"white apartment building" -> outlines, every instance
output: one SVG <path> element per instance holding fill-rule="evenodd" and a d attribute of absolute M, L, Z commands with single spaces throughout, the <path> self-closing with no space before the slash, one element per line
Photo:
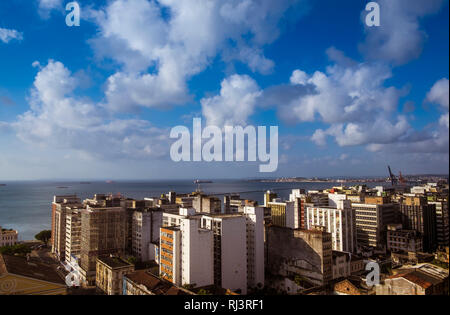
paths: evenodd
<path fill-rule="evenodd" d="M 265 277 L 264 274 L 264 207 L 254 207 L 246 206 L 244 209 L 244 214 L 246 218 L 247 236 L 247 286 L 250 288 L 254 288 L 260 286 L 264 286 Z"/>
<path fill-rule="evenodd" d="M 200 220 L 201 216 L 195 214 L 195 209 L 191 208 L 180 208 L 180 214 L 166 213 L 163 214 L 163 226 L 161 229 L 160 252 L 160 275 L 179 286 L 184 285 L 193 285 L 197 287 L 212 285 L 214 282 L 214 246 L 214 242 L 213 231 L 200 228 Z"/>
<path fill-rule="evenodd" d="M 79 209 L 74 208 L 74 209 L 67 210 L 66 219 L 66 229 L 65 227 L 66 237 L 65 260 L 67 262 L 72 261 L 72 257 L 76 259 L 80 257 L 81 243 L 81 214 Z"/>
<path fill-rule="evenodd" d="M 10 229 L 2 229 L 1 225 L 0 227 L 0 247 L 6 246 L 10 246 L 14 245 L 18 243 L 18 231 Z"/>
<path fill-rule="evenodd" d="M 155 259 L 155 245 L 159 244 L 160 230 L 162 223 L 162 218 L 163 212 L 158 209 L 148 209 L 140 211 L 134 211 L 132 217 L 132 253 L 139 261 L 149 261 Z"/>
<path fill-rule="evenodd" d="M 247 294 L 247 220 L 245 216 L 238 214 L 222 214 L 218 215 L 202 215 L 201 220 L 201 227 L 213 231 L 214 235 L 214 284 L 220 287 L 234 291 L 243 294 Z"/>
<path fill-rule="evenodd" d="M 214 283 L 214 258 L 213 254 L 214 250 L 213 246 L 214 242 L 213 237 L 213 231 L 205 229 L 198 228 L 199 221 L 195 219 L 186 218 L 181 220 L 180 228 L 181 232 L 181 285 L 189 284 L 201 287 L 211 285 Z"/>
<path fill-rule="evenodd" d="M 332 234 L 332 248 L 337 251 L 356 252 L 356 232 L 354 216 L 350 201 L 346 200 L 340 200 L 336 202 L 337 206 L 336 208 L 332 207 L 307 207 L 307 221 L 306 219 L 307 229 L 311 229 L 315 226 L 320 226 L 325 227 L 326 231 L 327 232 Z"/>
<path fill-rule="evenodd" d="M 338 206 L 338 202 L 343 200 L 347 200 L 347 195 L 345 194 L 330 193 L 329 195 L 328 193 L 328 206 L 336 208 Z"/>

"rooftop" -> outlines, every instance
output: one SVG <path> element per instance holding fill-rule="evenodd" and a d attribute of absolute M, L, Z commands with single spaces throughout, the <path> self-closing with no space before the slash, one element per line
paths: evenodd
<path fill-rule="evenodd" d="M 116 268 L 129 267 L 133 266 L 133 265 L 122 259 L 118 257 L 104 256 L 106 257 L 99 257 L 98 260 L 99 261 L 108 266 L 112 268 Z"/>
<path fill-rule="evenodd" d="M 157 295 L 190 295 L 194 293 L 178 287 L 169 282 L 158 277 L 152 274 L 147 270 L 140 270 L 127 275 L 126 274 L 126 278 L 127 278 L 136 284 L 145 286 L 147 290 Z"/>
<path fill-rule="evenodd" d="M 50 282 L 60 284 L 65 284 L 65 282 L 53 267 L 32 259 L 28 260 L 24 257 L 16 256 L 4 255 L 0 254 L 0 276 L 7 274 L 13 274 L 17 275 L 36 279 Z"/>

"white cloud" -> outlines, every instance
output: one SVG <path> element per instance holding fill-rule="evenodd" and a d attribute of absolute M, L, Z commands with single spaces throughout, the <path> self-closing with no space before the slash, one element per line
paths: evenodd
<path fill-rule="evenodd" d="M 449 110 L 449 81 L 447 78 L 443 78 L 435 83 L 431 89 L 428 93 L 426 99 L 427 102 L 438 104 L 444 109 Z"/>
<path fill-rule="evenodd" d="M 122 65 L 123 70 L 110 78 L 107 88 L 108 106 L 113 110 L 127 109 L 131 106 L 144 106 L 149 107 L 181 104 L 189 99 L 186 83 L 188 79 L 204 70 L 220 54 L 225 61 L 238 60 L 246 64 L 253 71 L 269 73 L 275 64 L 263 55 L 262 46 L 273 42 L 279 35 L 278 24 L 287 10 L 302 3 L 302 0 L 281 0 L 277 1 L 265 0 L 228 0 L 224 1 L 202 0 L 187 0 L 183 1 L 167 0 L 114 0 L 101 10 L 91 10 L 86 14 L 99 25 L 99 34 L 91 42 L 99 58 L 110 58 Z"/>
<path fill-rule="evenodd" d="M 38 12 L 42 19 L 48 19 L 52 10 L 59 10 L 57 9 L 63 10 L 63 0 L 38 0 Z"/>
<path fill-rule="evenodd" d="M 23 40 L 23 33 L 16 31 L 18 30 L 2 28 L 0 26 L 0 41 L 5 42 L 3 43 L 8 43 L 13 40 L 17 40 L 19 41 Z"/>
<path fill-rule="evenodd" d="M 339 123 L 373 121 L 373 113 L 392 113 L 396 110 L 399 98 L 404 92 L 393 87 L 384 87 L 384 82 L 391 77 L 390 69 L 380 64 L 364 63 L 349 67 L 337 64 L 328 67 L 326 73 L 318 71 L 309 76 L 300 70 L 293 71 L 291 81 L 294 85 L 308 85 L 311 90 L 305 90 L 305 93 L 293 98 L 287 105 L 281 105 L 282 117 L 289 117 L 292 121 L 295 117 L 298 122 L 306 122 L 319 121 L 332 124 Z"/>
<path fill-rule="evenodd" d="M 411 137 L 405 141 L 398 141 L 390 144 L 378 145 L 371 145 L 367 148 L 372 152 L 380 151 L 384 152 L 405 153 L 427 154 L 434 153 L 441 153 L 447 156 L 448 161 L 449 143 L 449 82 L 447 78 L 443 78 L 435 83 L 427 94 L 425 101 L 439 105 L 439 110 L 444 111 L 438 121 L 429 126 L 430 131 L 426 135 L 422 132 Z"/>
<path fill-rule="evenodd" d="M 438 12 L 445 0 L 429 0 L 425 1 L 421 0 L 378 0 L 381 11 L 381 25 L 378 27 L 366 27 L 367 36 L 365 42 L 361 44 L 360 48 L 368 58 L 375 60 L 383 60 L 398 65 L 404 64 L 419 57 L 422 51 L 423 45 L 427 38 L 427 34 L 420 28 L 419 20 L 434 13 Z M 367 12 L 363 10 L 361 19 L 365 19 Z"/>
<path fill-rule="evenodd" d="M 204 98 L 201 100 L 203 116 L 206 118 L 208 125 L 213 125 L 221 127 L 225 125 L 237 125 L 246 126 L 248 117 L 255 112 L 254 111 L 258 99 L 262 93 L 257 84 L 253 79 L 246 75 L 232 75 L 222 81 L 221 86 L 220 94 L 209 98 Z"/>
<path fill-rule="evenodd" d="M 85 156 L 93 156 L 99 159 L 116 159 L 125 158 L 132 159 L 161 157 L 167 153 L 167 132 L 154 127 L 147 121 L 135 119 L 116 119 L 108 114 L 102 107 L 87 99 L 83 99 L 75 96 L 74 92 L 79 82 L 62 63 L 50 60 L 46 66 L 42 67 L 36 76 L 30 98 L 30 110 L 19 116 L 17 120 L 10 125 L 20 139 L 24 142 L 44 148 L 74 150 Z"/>
<path fill-rule="evenodd" d="M 340 147 L 341 146 L 354 146 L 368 144 L 379 144 L 396 142 L 408 134 L 411 128 L 405 117 L 400 116 L 395 124 L 379 116 L 373 123 L 357 123 L 337 124 L 333 125 L 325 131 L 317 129 L 311 139 L 318 145 L 324 145 L 326 140 L 326 136 L 333 136 Z"/>
<path fill-rule="evenodd" d="M 293 71 L 290 81 L 293 84 L 302 85 L 306 85 L 308 79 L 308 75 L 303 71 L 299 70 L 294 70 L 296 71 Z"/>

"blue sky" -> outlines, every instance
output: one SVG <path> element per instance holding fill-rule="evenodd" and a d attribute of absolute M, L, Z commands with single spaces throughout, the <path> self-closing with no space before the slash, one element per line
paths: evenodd
<path fill-rule="evenodd" d="M 65 0 L 9 0 L 0 2 L 0 180 L 62 178 L 162 179 L 179 178 L 223 178 L 293 176 L 348 176 L 385 175 L 387 163 L 406 174 L 429 173 L 448 173 L 448 98 L 449 40 L 448 0 L 378 0 L 381 10 L 381 27 L 367 28 L 364 22 L 366 1 L 348 0 L 250 0 L 204 1 L 144 0 L 78 1 L 81 7 L 81 27 L 68 27 L 65 23 Z M 192 126 L 192 117 L 201 117 L 205 123 L 216 124 L 279 126 L 279 167 L 276 173 L 264 174 L 258 172 L 258 163 L 174 163 L 169 156 L 171 128 L 178 125 Z"/>

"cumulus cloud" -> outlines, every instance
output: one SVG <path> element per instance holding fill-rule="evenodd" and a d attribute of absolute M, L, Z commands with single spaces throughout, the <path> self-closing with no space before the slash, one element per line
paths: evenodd
<path fill-rule="evenodd" d="M 428 36 L 420 26 L 420 20 L 427 16 L 438 12 L 445 0 L 398 0 L 394 1 L 390 0 L 379 0 L 381 19 L 381 25 L 378 27 L 369 27 L 365 26 L 367 35 L 364 43 L 360 44 L 360 49 L 369 59 L 376 60 L 383 60 L 396 65 L 401 65 L 406 63 L 419 57 L 422 51 L 424 43 Z M 363 10 L 362 16 L 364 20 L 367 12 Z"/>
<path fill-rule="evenodd" d="M 449 81 L 446 77 L 437 81 L 427 94 L 425 101 L 438 105 L 438 110 L 443 112 L 438 121 L 430 125 L 428 132 L 416 133 L 415 137 L 410 137 L 404 141 L 398 141 L 394 143 L 382 145 L 369 145 L 368 149 L 375 152 L 380 151 L 386 151 L 400 153 L 428 154 L 433 153 L 441 153 L 447 156 L 448 161 L 449 143 Z"/>
<path fill-rule="evenodd" d="M 225 61 L 237 60 L 246 64 L 253 71 L 269 74 L 275 63 L 265 57 L 262 50 L 263 46 L 273 42 L 279 35 L 279 23 L 286 11 L 303 3 L 301 0 L 282 0 L 278 1 L 264 0 L 228 0 L 224 1 L 200 0 L 177 1 L 173 0 L 116 0 L 108 3 L 107 7 L 97 10 L 90 10 L 87 14 L 99 27 L 98 36 L 90 41 L 99 58 L 109 58 L 122 65 L 122 70 L 111 77 L 107 86 L 107 105 L 114 110 L 127 109 L 131 105 L 151 107 L 181 104 L 190 99 L 185 82 L 193 76 L 203 71 L 220 54 Z"/>
<path fill-rule="evenodd" d="M 201 102 L 203 115 L 206 119 L 208 125 L 213 125 L 221 127 L 225 125 L 237 125 L 246 126 L 248 117 L 254 112 L 258 99 L 262 93 L 257 84 L 253 79 L 246 75 L 232 75 L 222 81 L 221 86 L 220 94 L 212 97 L 202 99 Z"/>
<path fill-rule="evenodd" d="M 438 104 L 444 109 L 449 110 L 449 81 L 447 78 L 443 78 L 435 83 L 431 89 L 428 93 L 426 99 L 427 102 Z"/>
<path fill-rule="evenodd" d="M 439 123 L 442 127 L 449 129 L 449 81 L 447 78 L 443 78 L 435 83 L 431 89 L 427 94 L 426 101 L 440 105 L 440 110 L 444 112 L 440 118 Z"/>
<path fill-rule="evenodd" d="M 63 0 L 38 0 L 38 12 L 41 17 L 41 18 L 45 19 L 49 18 L 50 14 L 52 10 L 63 9 Z"/>
<path fill-rule="evenodd" d="M 383 63 L 373 62 L 359 63 L 349 58 L 342 52 L 334 48 L 326 50 L 330 60 L 334 62 L 326 68 L 326 72 L 316 71 L 312 75 L 298 69 L 293 72 L 290 78 L 290 85 L 284 85 L 270 88 L 264 91 L 263 103 L 277 106 L 280 119 L 290 123 L 319 122 L 329 127 L 315 130 L 311 137 L 312 142 L 320 146 L 326 146 L 328 138 L 333 138 L 338 145 L 342 147 L 368 145 L 373 150 L 381 145 L 400 142 L 411 143 L 433 138 L 433 134 L 415 132 L 405 116 L 398 114 L 399 104 L 399 99 L 407 94 L 407 88 L 398 89 L 392 86 L 386 86 L 386 82 L 392 75 L 390 67 Z"/>
<path fill-rule="evenodd" d="M 13 40 L 15 40 L 19 41 L 23 40 L 23 33 L 16 31 L 18 30 L 2 28 L 0 26 L 0 41 L 4 43 L 8 43 Z"/>
<path fill-rule="evenodd" d="M 319 121 L 332 124 L 337 123 L 360 122 L 373 120 L 373 113 L 393 113 L 397 108 L 398 100 L 405 92 L 394 87 L 384 87 L 384 82 L 392 76 L 389 68 L 381 64 L 373 63 L 363 63 L 348 67 L 338 64 L 334 64 L 328 67 L 325 73 L 317 71 L 310 76 L 300 70 L 294 70 L 290 80 L 294 89 L 297 85 L 310 87 L 303 93 L 292 99 L 286 104 L 280 106 L 282 117 L 289 117 L 300 122 L 308 122 Z"/>
<path fill-rule="evenodd" d="M 17 120 L 9 124 L 16 133 L 19 139 L 29 144 L 60 149 L 74 150 L 100 159 L 141 158 L 152 158 L 159 157 L 167 153 L 165 142 L 167 132 L 154 127 L 147 121 L 135 119 L 117 119 L 108 114 L 102 107 L 88 99 L 77 97 L 74 92 L 79 83 L 76 78 L 62 63 L 50 60 L 46 66 L 42 67 L 36 76 L 30 98 L 30 110 L 19 116 Z"/>

